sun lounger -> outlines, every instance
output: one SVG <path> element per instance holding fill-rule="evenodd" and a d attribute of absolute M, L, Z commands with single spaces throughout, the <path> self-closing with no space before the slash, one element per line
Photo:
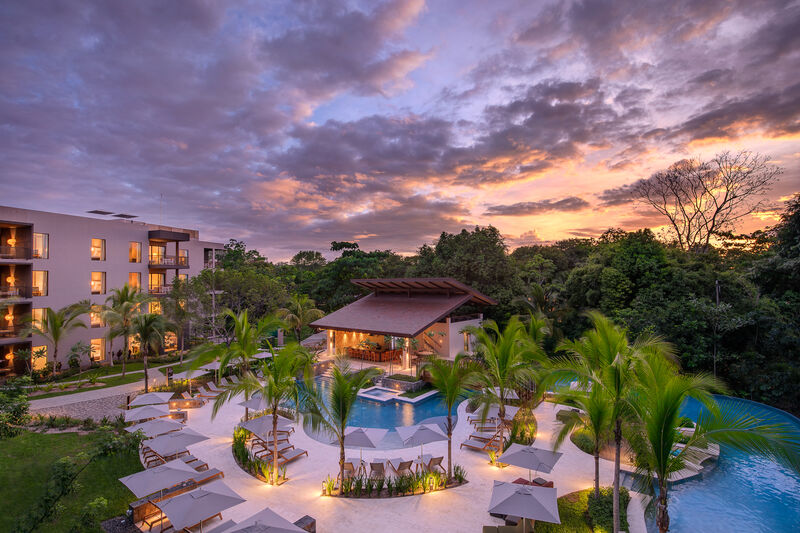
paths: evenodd
<path fill-rule="evenodd" d="M 369 477 L 372 479 L 383 479 L 385 476 L 385 468 L 383 462 L 371 462 L 370 465 L 370 472 Z"/>
<path fill-rule="evenodd" d="M 443 456 L 430 459 L 430 461 L 426 463 L 424 462 L 422 463 L 423 471 L 428 472 L 446 473 L 446 471 L 442 465 Z"/>
<path fill-rule="evenodd" d="M 477 431 L 472 433 L 469 437 L 469 439 L 477 440 L 482 441 L 489 441 L 499 436 L 497 431 Z"/>
<path fill-rule="evenodd" d="M 181 458 L 184 462 L 190 466 L 192 466 L 195 470 L 200 471 L 208 470 L 209 467 L 207 463 L 197 458 L 192 455 L 186 455 Z"/>
<path fill-rule="evenodd" d="M 499 451 L 501 447 L 500 437 L 487 441 L 485 441 L 470 439 L 461 443 L 460 448 L 467 447 L 467 448 L 479 451 Z"/>
<path fill-rule="evenodd" d="M 236 384 L 240 383 L 240 379 L 238 375 L 234 375 L 227 378 L 232 382 L 230 383 Z"/>
<path fill-rule="evenodd" d="M 216 479 L 220 479 L 224 477 L 224 472 L 218 469 L 214 468 L 212 469 L 208 469 L 202 472 L 202 474 L 197 477 L 193 479 L 198 485 L 212 481 Z"/>
<path fill-rule="evenodd" d="M 214 382 L 210 381 L 206 384 L 206 388 L 210 391 L 218 394 L 224 392 L 224 389 L 219 388 Z"/>
<path fill-rule="evenodd" d="M 271 437 L 266 441 L 257 436 L 253 436 L 253 445 L 257 445 L 268 446 L 275 444 L 275 440 Z M 288 435 L 284 434 L 278 433 L 277 443 L 278 445 L 288 443 L 289 441 Z"/>
<path fill-rule="evenodd" d="M 255 458 L 271 457 L 273 453 L 274 446 L 253 445 L 254 454 L 253 454 Z M 284 444 L 279 444 L 277 449 L 279 456 L 283 453 L 294 448 L 291 444 L 286 443 Z"/>
<path fill-rule="evenodd" d="M 297 459 L 301 456 L 304 455 L 308 456 L 308 451 L 301 449 L 293 449 L 289 451 L 284 453 L 279 452 L 278 465 L 282 466 Z"/>
<path fill-rule="evenodd" d="M 353 463 L 349 462 L 345 462 L 343 465 L 343 470 L 344 478 L 350 478 L 355 477 L 356 473 L 355 467 L 354 467 Z"/>
<path fill-rule="evenodd" d="M 390 465 L 398 476 L 409 474 L 412 474 L 411 466 L 413 465 L 413 460 L 405 461 L 401 458 L 393 458 L 388 461 Z"/>
<path fill-rule="evenodd" d="M 202 398 L 215 399 L 219 394 L 219 392 L 211 392 L 207 389 L 201 386 L 198 390 L 198 396 Z"/>

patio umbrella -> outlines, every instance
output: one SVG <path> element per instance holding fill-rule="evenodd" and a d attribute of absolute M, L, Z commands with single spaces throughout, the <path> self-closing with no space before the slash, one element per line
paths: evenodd
<path fill-rule="evenodd" d="M 192 491 L 181 494 L 153 504 L 169 519 L 175 531 L 180 531 L 184 528 L 188 528 L 200 524 L 200 531 L 203 530 L 202 522 L 230 508 L 246 501 L 232 490 L 221 479 L 206 484 Z"/>
<path fill-rule="evenodd" d="M 207 371 L 208 372 L 214 372 L 220 369 L 222 364 L 218 361 L 213 361 L 213 362 L 200 366 L 199 368 Z"/>
<path fill-rule="evenodd" d="M 125 422 L 133 422 L 169 416 L 169 409 L 167 405 L 150 405 L 136 408 L 125 411 Z"/>
<path fill-rule="evenodd" d="M 241 427 L 250 431 L 263 440 L 268 441 L 270 438 L 270 434 L 273 428 L 273 424 L 272 415 L 263 415 L 249 420 L 240 424 Z M 294 422 L 289 419 L 279 415 L 278 418 L 278 430 L 288 430 Z"/>
<path fill-rule="evenodd" d="M 167 418 L 159 418 L 144 422 L 131 426 L 125 428 L 125 430 L 132 433 L 141 430 L 147 438 L 153 438 L 170 432 L 182 430 L 185 426 L 180 422 Z"/>
<path fill-rule="evenodd" d="M 398 434 L 403 442 L 404 446 L 408 447 L 420 445 L 421 449 L 420 457 L 422 460 L 423 452 L 423 444 L 447 440 L 447 436 L 437 424 L 418 424 L 410 426 L 400 426 L 395 428 Z"/>
<path fill-rule="evenodd" d="M 197 475 L 197 471 L 180 459 L 176 459 L 152 468 L 150 468 L 118 479 L 138 498 L 142 498 L 151 494 L 165 490 L 179 484 L 195 478 Z"/>
<path fill-rule="evenodd" d="M 490 501 L 489 512 L 496 514 L 518 516 L 522 518 L 560 524 L 560 520 L 557 502 L 557 490 L 553 487 L 542 487 L 495 481 Z M 523 531 L 527 531 L 527 521 L 523 522 Z"/>
<path fill-rule="evenodd" d="M 263 351 L 255 354 L 253 356 L 254 359 L 263 359 L 272 358 L 273 356 L 271 352 L 267 351 Z"/>
<path fill-rule="evenodd" d="M 173 456 L 184 450 L 189 446 L 208 439 L 209 438 L 189 428 L 186 428 L 180 431 L 165 434 L 155 438 L 144 441 L 143 444 L 149 447 L 161 457 L 166 457 Z"/>
<path fill-rule="evenodd" d="M 563 454 L 559 452 L 513 443 L 503 454 L 499 460 L 502 463 L 529 469 L 529 482 L 531 478 L 531 470 L 542 471 L 546 473 L 551 472 L 554 465 L 560 458 Z"/>
<path fill-rule="evenodd" d="M 251 409 L 258 411 L 261 411 L 266 409 L 270 409 L 272 405 L 265 402 L 261 394 L 257 394 L 248 400 L 238 403 L 238 405 Z"/>
<path fill-rule="evenodd" d="M 295 533 L 305 531 L 287 520 L 268 508 L 267 508 L 237 524 L 231 529 L 226 530 L 227 533 Z"/>
<path fill-rule="evenodd" d="M 142 394 L 136 397 L 128 406 L 136 407 L 148 405 L 167 404 L 174 394 L 171 392 L 152 392 L 150 393 Z"/>
<path fill-rule="evenodd" d="M 388 432 L 388 429 L 376 428 L 353 427 L 349 427 L 345 429 L 344 446 L 359 447 L 360 451 L 360 460 L 363 460 L 363 448 L 376 448 L 378 443 L 383 439 Z M 330 444 L 338 444 L 338 441 L 334 440 Z"/>

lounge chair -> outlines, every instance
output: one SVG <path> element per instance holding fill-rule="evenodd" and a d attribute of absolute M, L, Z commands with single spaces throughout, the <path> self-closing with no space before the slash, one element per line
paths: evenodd
<path fill-rule="evenodd" d="M 257 444 L 253 446 L 254 453 L 253 454 L 255 458 L 271 457 L 274 450 L 274 446 L 265 446 Z M 283 453 L 288 451 L 294 449 L 294 446 L 288 443 L 283 444 L 279 444 L 277 451 L 279 456 Z"/>
<path fill-rule="evenodd" d="M 198 396 L 202 398 L 215 399 L 218 395 L 219 397 L 219 392 L 211 392 L 207 389 L 201 386 L 198 390 Z"/>
<path fill-rule="evenodd" d="M 467 447 L 467 448 L 479 451 L 485 451 L 487 452 L 491 450 L 495 451 L 499 451 L 502 446 L 499 436 L 496 438 L 488 441 L 484 441 L 472 439 L 468 439 L 468 440 L 461 443 L 460 448 Z"/>
<path fill-rule="evenodd" d="M 198 471 L 204 471 L 210 469 L 207 463 L 201 460 L 190 454 L 191 455 L 186 455 L 181 458 L 184 462 L 193 468 Z"/>
<path fill-rule="evenodd" d="M 238 384 L 240 381 L 240 377 L 237 375 L 233 375 L 229 377 L 228 376 L 229 381 L 233 384 Z"/>
<path fill-rule="evenodd" d="M 429 472 L 446 473 L 446 469 L 442 466 L 443 456 L 432 458 L 427 464 L 422 462 L 423 470 Z"/>
<path fill-rule="evenodd" d="M 355 477 L 356 473 L 355 467 L 354 467 L 353 463 L 349 462 L 344 462 L 342 471 L 344 475 L 344 478 L 351 478 Z"/>
<path fill-rule="evenodd" d="M 278 457 L 278 465 L 282 466 L 297 459 L 301 456 L 304 455 L 308 456 L 308 451 L 301 449 L 293 449 L 283 453 L 279 452 Z"/>
<path fill-rule="evenodd" d="M 380 462 L 371 462 L 370 465 L 370 472 L 369 477 L 372 479 L 383 479 L 385 476 L 385 470 L 384 463 Z"/>
<path fill-rule="evenodd" d="M 477 431 L 472 433 L 469 437 L 469 439 L 477 440 L 482 441 L 489 441 L 497 437 L 498 437 L 499 431 Z"/>
<path fill-rule="evenodd" d="M 390 465 L 394 470 L 397 476 L 400 476 L 409 474 L 413 474 L 411 468 L 413 464 L 413 460 L 405 461 L 400 458 L 393 458 L 388 461 Z"/>
<path fill-rule="evenodd" d="M 214 382 L 210 381 L 206 383 L 206 388 L 210 391 L 219 394 L 223 392 L 225 392 L 225 390 L 218 387 L 217 386 Z"/>

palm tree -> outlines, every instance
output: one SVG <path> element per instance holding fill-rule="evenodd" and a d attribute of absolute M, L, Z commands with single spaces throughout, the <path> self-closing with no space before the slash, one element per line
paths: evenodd
<path fill-rule="evenodd" d="M 516 317 L 512 317 L 502 332 L 493 320 L 487 320 L 481 328 L 471 326 L 464 329 L 475 337 L 476 358 L 482 367 L 475 375 L 474 383 L 482 387 L 482 391 L 476 398 L 482 404 L 484 417 L 492 405 L 497 404 L 501 421 L 505 423 L 505 404 L 515 390 L 528 385 L 537 378 L 533 364 L 546 362 L 546 355 L 539 345 L 533 342 L 527 334 L 524 326 Z M 503 426 L 501 422 L 501 439 L 503 435 Z"/>
<path fill-rule="evenodd" d="M 125 362 L 129 354 L 129 337 L 133 335 L 132 326 L 133 318 L 141 312 L 144 304 L 150 301 L 150 297 L 127 283 L 121 287 L 112 290 L 112 294 L 107 298 L 105 308 L 102 313 L 103 320 L 110 326 L 108 336 L 111 341 L 117 337 L 122 337 L 124 341 L 124 346 L 122 358 L 122 376 L 126 374 Z"/>
<path fill-rule="evenodd" d="M 340 470 L 339 477 L 340 483 L 344 478 L 345 446 L 345 430 L 359 391 L 380 373 L 379 369 L 373 367 L 351 372 L 350 365 L 345 358 L 339 356 L 334 364 L 331 375 L 331 382 L 326 396 L 315 386 L 310 376 L 306 376 L 306 383 L 302 391 L 302 395 L 305 415 L 303 421 L 306 428 L 316 431 L 324 431 L 339 442 L 340 458 L 339 462 Z"/>
<path fill-rule="evenodd" d="M 314 300 L 307 295 L 293 294 L 287 307 L 278 309 L 278 316 L 286 322 L 288 326 L 294 329 L 297 341 L 300 343 L 302 328 L 312 322 L 324 316 L 324 312 L 316 308 Z"/>
<path fill-rule="evenodd" d="M 180 355 L 180 365 L 183 361 L 185 345 L 185 334 L 193 315 L 189 307 L 190 294 L 188 282 L 177 278 L 173 282 L 170 291 L 166 296 L 162 298 L 162 311 L 167 320 L 175 325 L 176 333 L 178 335 Z"/>
<path fill-rule="evenodd" d="M 136 338 L 138 338 L 142 351 L 145 386 L 145 393 L 147 393 L 149 385 L 148 380 L 148 357 L 150 350 L 157 352 L 163 346 L 165 333 L 173 327 L 159 314 L 148 313 L 144 314 L 139 314 L 133 317 L 131 327 L 131 331 Z"/>
<path fill-rule="evenodd" d="M 674 353 L 672 346 L 658 337 L 650 335 L 642 335 L 633 343 L 629 342 L 626 329 L 617 326 L 610 320 L 600 313 L 592 311 L 587 314 L 593 326 L 581 339 L 574 341 L 565 340 L 561 342 L 557 350 L 568 352 L 572 357 L 553 360 L 553 370 L 548 378 L 556 380 L 563 377 L 577 379 L 584 388 L 599 388 L 611 407 L 612 430 L 615 444 L 614 478 L 613 483 L 613 533 L 619 533 L 619 507 L 620 461 L 623 436 L 623 421 L 630 415 L 629 393 L 635 380 L 633 369 L 635 360 L 646 352 L 658 353 L 662 357 L 671 357 Z"/>
<path fill-rule="evenodd" d="M 277 450 L 278 440 L 278 413 L 280 408 L 294 416 L 292 405 L 299 406 L 299 383 L 296 376 L 307 367 L 309 361 L 303 348 L 299 344 L 293 343 L 288 345 L 269 360 L 262 361 L 260 367 L 264 377 L 263 385 L 259 380 L 248 368 L 244 373 L 239 383 L 228 386 L 215 400 L 212 410 L 212 418 L 215 417 L 220 408 L 236 396 L 243 393 L 247 399 L 258 393 L 267 405 L 272 417 L 273 427 L 274 449 Z M 278 453 L 273 453 L 273 484 L 277 484 L 278 468 Z"/>
<path fill-rule="evenodd" d="M 554 450 L 558 450 L 569 435 L 575 430 L 584 430 L 591 440 L 595 466 L 594 479 L 594 494 L 597 499 L 600 493 L 599 466 L 600 450 L 610 439 L 612 420 L 611 404 L 598 387 L 588 393 L 576 391 L 565 392 L 558 395 L 556 402 L 578 406 L 580 413 L 572 410 L 564 411 L 566 417 L 560 430 L 555 439 Z"/>
<path fill-rule="evenodd" d="M 86 324 L 78 318 L 82 315 L 89 311 L 83 301 L 78 303 L 66 306 L 56 311 L 50 308 L 45 308 L 42 319 L 39 323 L 34 322 L 30 317 L 26 321 L 28 325 L 21 334 L 23 337 L 32 334 L 41 336 L 48 340 L 53 346 L 53 355 L 54 371 L 58 372 L 58 354 L 59 344 L 67 334 L 76 329 L 81 328 L 86 328 Z"/>
<path fill-rule="evenodd" d="M 679 373 L 675 365 L 657 354 L 649 354 L 636 364 L 637 386 L 632 390 L 636 429 L 631 438 L 631 443 L 636 455 L 637 472 L 645 485 L 652 489 L 654 479 L 658 489 L 656 504 L 656 522 L 660 532 L 664 533 L 669 530 L 668 495 L 670 474 L 682 469 L 698 447 L 704 448 L 709 441 L 724 444 L 736 449 L 765 456 L 783 463 L 800 472 L 800 435 L 786 424 L 756 418 L 731 404 L 721 410 L 711 393 L 723 389 L 722 383 L 709 374 L 688 375 Z M 676 446 L 683 435 L 678 428 L 681 417 L 681 409 L 687 398 L 693 398 L 701 403 L 706 410 L 699 418 L 694 432 L 682 448 Z"/>
<path fill-rule="evenodd" d="M 448 440 L 448 461 L 447 474 L 449 479 L 452 474 L 452 433 L 453 429 L 452 410 L 457 401 L 467 393 L 467 387 L 473 383 L 478 369 L 477 365 L 470 361 L 463 354 L 459 354 L 452 362 L 436 358 L 432 358 L 423 364 L 422 369 L 429 371 L 432 386 L 440 392 L 447 408 L 447 424 L 446 429 Z"/>

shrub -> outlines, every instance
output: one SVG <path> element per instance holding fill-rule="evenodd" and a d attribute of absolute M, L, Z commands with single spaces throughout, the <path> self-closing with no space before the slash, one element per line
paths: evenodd
<path fill-rule="evenodd" d="M 613 489 L 610 487 L 601 487 L 599 498 L 595 498 L 593 492 L 589 494 L 588 501 L 588 513 L 595 532 L 600 533 L 610 532 L 613 528 Z M 628 530 L 627 516 L 626 512 L 630 498 L 628 490 L 624 487 L 620 487 L 620 530 Z"/>
<path fill-rule="evenodd" d="M 689 418 L 685 416 L 684 416 L 680 418 L 678 423 L 678 427 L 689 428 L 693 428 L 695 427 L 695 423 Z"/>
<path fill-rule="evenodd" d="M 394 485 L 392 479 L 390 478 L 386 478 L 385 482 L 388 496 L 391 497 L 393 494 L 394 489 Z"/>
<path fill-rule="evenodd" d="M 594 446 L 593 440 L 588 431 L 581 429 L 577 429 L 571 434 L 570 439 L 578 448 L 584 452 L 589 454 L 593 454 L 593 450 Z"/>
<path fill-rule="evenodd" d="M 93 531 L 100 528 L 100 518 L 106 510 L 109 502 L 103 497 L 98 497 L 87 503 L 82 510 L 75 524 L 73 524 L 71 531 L 78 532 Z"/>
<path fill-rule="evenodd" d="M 460 465 L 456 464 L 453 468 L 453 476 L 457 482 L 462 483 L 466 482 L 466 470 Z"/>
<path fill-rule="evenodd" d="M 88 431 L 92 430 L 96 428 L 96 424 L 94 420 L 90 417 L 86 417 L 83 421 L 81 425 L 82 429 Z"/>
<path fill-rule="evenodd" d="M 393 374 L 389 376 L 388 375 L 388 379 L 397 380 L 395 381 L 414 382 L 419 381 L 419 378 L 416 377 L 403 374 Z"/>

